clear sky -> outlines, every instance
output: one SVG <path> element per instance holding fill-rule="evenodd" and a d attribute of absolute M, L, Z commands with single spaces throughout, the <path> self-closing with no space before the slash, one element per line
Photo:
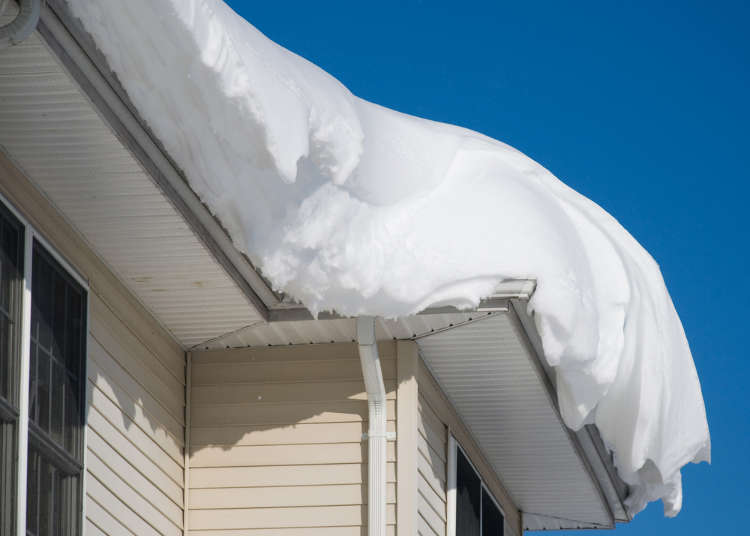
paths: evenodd
<path fill-rule="evenodd" d="M 407 113 L 471 128 L 517 147 L 614 215 L 658 261 L 687 333 L 703 387 L 712 439 L 713 465 L 688 466 L 683 472 L 684 509 L 676 519 L 664 519 L 660 504 L 653 504 L 630 524 L 618 526 L 617 534 L 642 536 L 671 534 L 692 535 L 750 533 L 745 517 L 750 503 L 750 412 L 747 309 L 750 301 L 748 278 L 748 214 L 750 135 L 750 2 L 520 2 L 342 1 L 267 2 L 229 0 L 229 4 L 271 39 L 315 63 L 338 78 L 358 96 Z"/>

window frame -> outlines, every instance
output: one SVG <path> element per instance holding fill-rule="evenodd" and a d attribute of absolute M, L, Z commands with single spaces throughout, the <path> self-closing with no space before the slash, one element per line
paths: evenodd
<path fill-rule="evenodd" d="M 446 536 L 456 536 L 456 523 L 457 511 L 456 513 L 458 453 L 460 452 L 469 464 L 480 481 L 480 501 L 484 491 L 494 504 L 502 516 L 503 520 L 503 534 L 507 534 L 507 524 L 505 511 L 486 483 L 480 471 L 472 461 L 468 453 L 460 444 L 453 434 L 449 433 L 448 437 L 446 471 L 446 521 L 447 527 Z M 480 536 L 483 525 L 483 510 L 481 502 L 480 503 Z"/>
<path fill-rule="evenodd" d="M 29 402 L 31 331 L 33 254 L 35 242 L 79 285 L 85 294 L 85 305 L 86 309 L 83 341 L 87 342 L 90 331 L 91 303 L 89 282 L 72 264 L 68 262 L 50 242 L 10 200 L 0 193 L 0 201 L 5 209 L 19 221 L 23 229 L 23 276 L 21 294 L 21 332 L 20 351 L 17 374 L 18 382 L 17 400 L 18 406 L 16 437 L 15 514 L 15 536 L 26 536 L 27 485 L 30 432 Z M 88 411 L 87 365 L 88 357 L 88 344 L 85 344 L 82 367 L 79 377 L 82 383 L 82 401 L 84 422 L 82 428 L 81 463 L 80 473 L 78 525 L 80 534 L 84 533 L 86 485 L 87 455 L 87 427 L 84 421 Z"/>
<path fill-rule="evenodd" d="M 0 397 L 0 435 L 0 445 L 8 450 L 0 454 L 0 487 L 1 508 L 9 508 L 12 513 L 16 509 L 16 486 L 18 457 L 17 452 L 17 435 L 19 415 L 18 385 L 17 378 L 20 372 L 20 357 L 22 329 L 21 325 L 23 292 L 23 274 L 25 226 L 14 212 L 3 205 L 0 209 L 0 216 L 3 220 L 2 229 L 9 227 L 16 233 L 15 258 L 18 264 L 16 271 L 17 281 L 7 286 L 9 310 L 1 312 L 10 328 L 5 335 L 9 338 L 2 343 L 7 346 L 4 363 L 0 364 L 3 369 L 0 388 L 0 392 L 5 391 Z M 9 520 L 0 518 L 0 534 L 13 534 L 16 529 L 15 516 L 11 515 Z"/>

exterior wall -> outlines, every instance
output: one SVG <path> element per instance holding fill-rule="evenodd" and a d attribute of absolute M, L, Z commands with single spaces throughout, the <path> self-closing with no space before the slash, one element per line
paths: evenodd
<path fill-rule="evenodd" d="M 89 283 L 89 315 L 86 452 L 85 459 L 85 534 L 90 535 L 112 534 L 182 535 L 184 495 L 183 491 L 184 399 L 185 358 L 181 349 L 87 246 L 81 237 L 0 152 L 0 191 L 48 241 Z"/>
<path fill-rule="evenodd" d="M 318 535 L 345 536 L 366 534 L 367 498 L 367 442 L 361 437 L 367 430 L 368 409 L 357 346 L 353 344 L 317 344 L 254 349 L 195 352 L 191 357 L 190 437 L 188 514 L 190 535 L 252 535 L 283 536 Z M 388 428 L 394 432 L 396 427 L 396 342 L 378 345 L 387 394 Z M 395 534 L 396 444 L 388 441 L 388 533 Z"/>
<path fill-rule="evenodd" d="M 446 482 L 448 433 L 452 434 L 463 448 L 473 465 L 479 472 L 482 479 L 505 513 L 506 535 L 522 536 L 521 515 L 519 510 L 473 439 L 470 433 L 422 360 L 419 357 L 416 365 L 418 390 L 418 435 L 416 448 L 418 453 L 418 466 L 417 485 L 419 495 L 417 507 L 418 516 L 418 533 L 423 536 L 442 535 L 446 533 Z"/>
<path fill-rule="evenodd" d="M 418 437 L 417 441 L 418 461 L 417 465 L 418 471 L 417 485 L 418 493 L 418 534 L 422 536 L 444 536 L 446 532 L 446 494 L 447 440 L 448 434 L 447 427 L 434 410 L 429 405 L 421 393 L 418 398 Z"/>

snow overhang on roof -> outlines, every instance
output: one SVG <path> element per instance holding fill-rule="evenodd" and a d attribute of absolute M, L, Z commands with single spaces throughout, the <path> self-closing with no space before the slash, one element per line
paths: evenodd
<path fill-rule="evenodd" d="M 565 379 L 556 393 L 563 402 L 561 410 L 568 423 L 578 427 L 591 407 L 595 407 L 598 413 L 588 413 L 590 417 L 606 415 L 597 421 L 602 427 L 603 433 L 610 443 L 620 448 L 619 458 L 631 482 L 635 483 L 638 492 L 633 507 L 637 512 L 647 501 L 662 497 L 667 501 L 672 515 L 680 509 L 681 491 L 679 484 L 679 467 L 691 459 L 698 461 L 708 458 L 709 442 L 700 389 L 681 326 L 653 261 L 639 247 L 606 213 L 588 201 L 576 196 L 553 179 L 541 189 L 549 187 L 561 199 L 566 199 L 567 225 L 571 224 L 586 237 L 588 243 L 598 244 L 611 254 L 615 250 L 631 263 L 627 268 L 636 274 L 628 291 L 634 294 L 636 305 L 630 308 L 630 296 L 616 292 L 610 297 L 607 290 L 621 288 L 605 278 L 620 273 L 623 266 L 601 266 L 598 254 L 588 258 L 584 270 L 594 269 L 597 274 L 591 288 L 583 290 L 581 307 L 569 307 L 571 301 L 563 299 L 550 300 L 550 293 L 554 296 L 557 291 L 564 293 L 571 289 L 564 285 L 548 285 L 549 279 L 539 280 L 544 289 L 535 296 L 536 325 L 544 327 L 546 360 L 562 366 L 556 370 Z M 131 161 L 128 165 L 136 163 L 144 177 L 153 182 L 147 196 L 152 199 L 155 191 L 162 198 L 161 209 L 169 206 L 169 210 L 156 216 L 174 218 L 175 228 L 188 229 L 194 239 L 184 251 L 193 251 L 198 266 L 205 266 L 206 271 L 220 278 L 216 281 L 190 278 L 195 272 L 186 271 L 185 277 L 174 286 L 165 285 L 150 286 L 151 275 L 144 273 L 139 274 L 127 272 L 135 266 L 135 272 L 148 263 L 133 263 L 129 266 L 124 258 L 117 259 L 117 251 L 107 249 L 108 238 L 89 238 L 94 247 L 115 269 L 123 280 L 181 342 L 187 347 L 223 333 L 240 329 L 244 318 L 245 325 L 306 315 L 304 308 L 284 303 L 268 287 L 249 262 L 232 244 L 241 244 L 244 251 L 248 249 L 242 240 L 243 231 L 232 218 L 222 219 L 223 223 L 230 226 L 233 236 L 229 237 L 222 227 L 187 184 L 179 169 L 169 157 L 158 140 L 166 140 L 164 130 L 154 133 L 145 128 L 141 117 L 110 70 L 107 62 L 78 21 L 70 17 L 66 0 L 49 0 L 53 9 L 45 8 L 39 29 L 46 42 L 65 67 L 64 71 L 71 74 L 94 105 L 96 110 L 115 131 L 123 146 L 128 149 Z M 585 353 L 592 341 L 578 336 L 559 347 L 554 345 L 561 342 L 554 337 L 561 327 L 544 322 L 550 319 L 574 323 L 590 333 L 601 329 L 599 335 L 607 335 L 602 342 L 615 348 L 622 345 L 633 374 L 619 376 L 617 389 L 610 389 L 609 403 L 599 412 L 602 393 L 592 397 L 591 387 L 603 378 L 609 378 L 613 363 L 622 362 L 622 355 L 613 360 L 601 360 L 598 354 Z M 673 419 L 674 412 L 669 410 L 658 415 L 659 425 L 633 443 L 633 439 L 639 434 L 639 423 L 643 415 L 650 414 L 664 402 L 658 392 L 676 388 L 676 397 L 689 404 L 694 423 L 688 427 L 684 419 Z M 11 155 L 37 183 L 44 180 L 45 162 L 40 161 L 34 169 L 35 152 L 59 150 L 58 140 L 51 136 L 42 140 L 40 146 L 24 148 L 22 144 L 11 151 Z M 89 225 L 88 233 L 93 237 L 101 231 L 95 223 L 107 214 L 92 214 L 63 198 L 65 192 L 47 194 L 79 228 Z M 500 151 L 518 167 L 543 184 L 549 179 L 546 171 L 511 150 L 505 148 Z M 597 295 L 602 292 L 615 302 L 599 302 L 611 315 L 588 321 L 576 321 L 575 317 L 580 310 L 591 312 L 591 295 Z M 669 333 L 668 337 L 656 341 L 660 351 L 653 363 L 644 360 L 643 354 L 648 345 L 645 337 L 633 338 L 632 333 L 651 333 L 658 323 L 660 333 Z M 461 282 L 462 290 L 469 291 L 473 299 L 486 293 L 497 280 L 495 275 Z M 665 485 L 655 485 L 649 481 L 642 479 L 639 472 L 651 458 L 658 459 L 657 466 L 664 471 Z M 294 79 L 294 69 L 303 64 L 295 64 L 299 59 L 292 60 L 265 42 L 259 40 L 260 46 L 281 62 Z M 659 438 L 675 436 L 675 429 L 688 434 L 691 438 L 689 445 L 663 447 L 666 443 Z M 479 145 L 470 145 L 473 151 L 495 150 L 500 146 L 489 140 L 463 131 Z M 647 381 L 646 397 L 638 401 L 630 400 L 627 393 L 633 393 L 632 384 L 638 381 Z M 646 313 L 636 318 L 628 317 L 628 330 L 624 329 L 626 341 L 609 335 L 618 335 L 618 329 L 610 329 L 619 323 L 624 325 L 624 317 L 634 311 Z M 148 1 L 123 4 L 103 2 L 111 9 L 150 9 Z M 161 236 L 161 240 L 147 245 L 154 249 L 142 255 L 148 259 L 157 259 L 160 253 L 159 244 L 164 244 L 168 236 Z M 228 29 L 221 25 L 229 22 L 232 32 L 243 26 L 235 19 L 220 19 L 216 28 L 223 39 L 221 32 Z M 118 31 L 141 31 L 116 17 L 110 21 L 102 20 L 98 22 L 119 24 Z M 95 4 L 75 2 L 89 20 L 88 31 L 98 23 L 87 17 L 100 8 L 92 8 L 91 14 L 85 11 Z M 165 264 L 149 267 L 156 276 L 167 276 L 162 282 L 167 283 L 170 266 Z M 364 105 L 359 119 L 366 122 L 374 118 L 379 112 Z M 384 112 L 383 119 L 399 128 L 405 126 L 398 121 L 413 122 Z M 226 6 L 209 0 L 190 5 L 199 8 L 205 4 L 215 5 L 222 13 L 222 17 L 226 15 Z M 450 292 L 433 292 L 423 306 L 442 296 L 450 300 L 454 286 Z M 90 157 L 85 152 L 85 146 L 91 139 L 79 145 L 80 156 L 71 155 L 71 162 Z M 330 98 L 335 101 L 336 87 L 334 83 L 331 94 L 313 94 L 313 101 Z M 77 169 L 77 176 L 102 172 L 105 167 Z M 30 110 L 22 111 L 30 121 L 37 121 L 37 126 L 47 119 L 43 113 L 41 120 Z M 315 303 L 315 287 L 301 288 L 297 288 Z M 666 367 L 667 376 L 651 374 L 653 366 Z M 201 76 L 208 76 L 209 85 L 214 81 L 211 77 L 216 75 L 208 64 L 208 72 L 201 70 Z M 221 291 L 225 292 L 233 307 L 222 307 Z M 140 109 L 149 109 L 148 96 L 141 94 Z M 127 206 L 114 206 L 119 211 L 111 214 L 127 216 Z M 138 175 L 135 169 L 125 166 L 122 170 L 132 178 Z M 304 69 L 316 80 L 319 75 L 305 63 Z M 628 426 L 624 427 L 614 424 L 620 422 L 616 415 L 625 416 Z M 184 38 L 184 28 L 175 28 L 175 38 Z M 576 411 L 576 401 L 582 403 L 589 410 L 580 412 Z M 668 378 L 668 386 L 647 378 Z M 335 181 L 340 179 L 341 170 L 331 168 Z M 146 225 L 139 227 L 135 225 L 134 232 L 149 232 Z M 134 255 L 142 254 L 141 245 L 135 244 Z M 199 141 L 191 138 L 191 133 L 184 133 L 187 137 L 188 144 Z M 155 95 L 170 91 L 168 87 L 151 93 Z M 225 315 L 221 320 L 214 322 L 211 315 Z M 176 310 L 191 312 L 187 315 L 173 315 Z M 577 343 L 583 343 L 583 354 L 578 354 Z M 533 247 L 525 250 L 532 256 L 534 251 L 542 251 Z M 12 122 L 18 118 L 11 111 L 8 120 Z M 579 363 L 591 363 L 588 372 Z M 343 148 L 335 144 L 328 148 L 336 151 Z M 182 4 L 165 2 L 162 6 L 176 6 Z M 388 148 L 378 147 L 374 151 L 377 156 L 379 149 L 388 152 Z M 322 155 L 336 159 L 343 154 Z M 46 189 L 54 192 L 54 186 L 48 183 Z M 322 146 L 326 147 L 331 140 L 322 140 Z M 291 170 L 281 166 L 282 175 Z M 138 80 L 125 80 L 137 86 Z M 283 261 L 277 268 L 290 259 L 276 258 Z M 23 157 L 29 159 L 26 166 L 22 161 Z M 56 118 L 64 119 L 66 114 L 62 113 Z M 523 240 L 512 243 L 523 246 Z M 334 114 L 330 119 L 335 122 L 338 118 Z M 196 177 L 187 176 L 188 181 L 193 181 Z M 370 300 L 370 305 L 377 304 L 377 300 Z M 200 183 L 190 182 L 193 188 Z M 525 187 L 522 183 L 520 192 L 524 192 Z M 329 124 L 324 121 L 316 127 Z M 31 63 L 21 69 L 31 68 Z M 552 204 L 549 208 L 560 210 Z M 215 304 L 206 308 L 205 303 Z M 424 133 L 414 132 L 418 137 Z M 313 93 L 321 88 L 312 88 Z M 198 37 L 187 34 L 187 38 Z M 564 361 L 557 362 L 563 355 Z M 7 148 L 13 145 L 9 140 Z M 590 253 L 588 245 L 584 250 Z M 210 210 L 218 210 L 215 205 Z M 334 293 L 325 299 L 330 300 Z M 304 245 L 305 236 L 300 243 Z M 627 304 L 623 307 L 620 300 Z"/>

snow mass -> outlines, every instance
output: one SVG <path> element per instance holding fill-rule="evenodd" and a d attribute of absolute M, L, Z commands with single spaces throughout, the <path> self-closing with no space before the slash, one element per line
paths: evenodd
<path fill-rule="evenodd" d="M 357 98 L 335 79 L 306 60 L 272 42 L 220 0 L 68 0 L 71 8 L 105 55 L 136 108 L 184 172 L 192 188 L 227 229 L 236 247 L 248 255 L 275 287 L 302 301 L 312 311 L 334 310 L 345 315 L 403 316 L 436 304 L 474 307 L 504 279 L 537 279 L 537 288 L 528 304 L 541 337 L 546 359 L 556 372 L 560 408 L 565 421 L 573 430 L 594 422 L 613 455 L 620 477 L 631 486 L 627 504 L 633 515 L 651 501 L 662 499 L 667 516 L 677 515 L 682 504 L 681 466 L 710 459 L 710 440 L 699 380 L 682 326 L 655 261 L 616 220 L 596 204 L 566 186 L 543 167 L 511 147 L 470 130 L 409 116 Z"/>

